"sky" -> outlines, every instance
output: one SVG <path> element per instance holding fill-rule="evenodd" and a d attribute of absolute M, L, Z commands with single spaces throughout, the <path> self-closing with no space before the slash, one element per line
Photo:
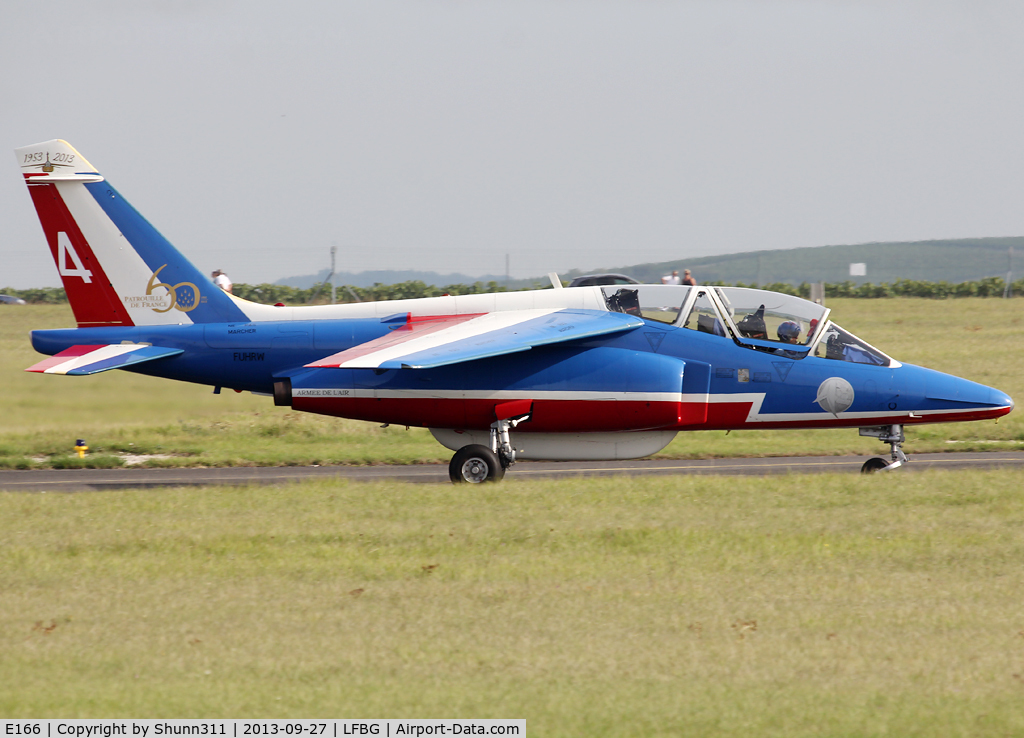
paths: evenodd
<path fill-rule="evenodd" d="M 476 275 L 504 273 L 507 254 L 512 278 L 745 251 L 867 242 L 1024 235 L 1024 2 L 872 0 L 514 0 L 344 0 L 331 2 L 62 0 L 5 4 L 0 34 L 0 139 L 9 149 L 55 138 L 66 139 L 201 270 L 224 269 L 235 282 L 265 283 L 326 268 L 336 245 L 339 271 L 415 269 Z M 58 286 L 59 280 L 12 152 L 0 184 L 0 287 Z"/>

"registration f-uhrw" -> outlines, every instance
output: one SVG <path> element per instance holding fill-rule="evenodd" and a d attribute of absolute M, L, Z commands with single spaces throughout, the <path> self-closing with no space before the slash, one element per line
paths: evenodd
<path fill-rule="evenodd" d="M 328 737 L 371 735 L 378 736 L 458 736 L 481 735 L 525 736 L 525 720 L 486 719 L 472 720 L 306 720 L 161 720 L 149 719 L 127 720 L 47 720 L 1 720 L 0 737 L 56 738 L 62 736 L 73 738 L 113 738 L 117 736 L 131 736 L 135 738 L 151 738 L 155 736 L 226 736 L 241 738 L 261 736 Z"/>

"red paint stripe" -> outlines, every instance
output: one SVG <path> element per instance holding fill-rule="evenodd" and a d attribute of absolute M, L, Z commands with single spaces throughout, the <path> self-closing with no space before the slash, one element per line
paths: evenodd
<path fill-rule="evenodd" d="M 54 184 L 32 185 L 28 188 L 34 203 L 55 264 L 59 267 L 58 232 L 65 232 L 82 262 L 83 267 L 92 273 L 88 284 L 81 276 L 61 276 L 64 287 L 79 327 L 88 327 L 118 325 L 130 326 L 134 325 L 96 257 Z"/>
<path fill-rule="evenodd" d="M 500 400 L 429 398 L 382 398 L 294 397 L 292 407 L 297 410 L 329 415 L 412 426 L 465 429 L 488 429 L 495 418 L 495 406 L 504 403 Z M 654 429 L 675 427 L 679 421 L 680 402 L 543 400 L 533 402 L 533 413 L 530 421 L 519 426 L 519 430 L 533 432 L 587 432 Z"/>
<path fill-rule="evenodd" d="M 1007 414 L 1011 408 L 984 408 L 961 413 L 941 413 L 914 418 L 883 414 L 872 418 L 834 418 L 773 422 L 745 422 L 751 407 L 751 402 L 715 403 L 708 406 L 707 422 L 703 422 L 704 403 L 572 400 L 533 400 L 533 418 L 516 429 L 523 432 L 606 432 L 661 429 L 670 430 L 736 430 L 852 428 L 897 424 L 907 425 L 992 419 Z M 412 426 L 461 429 L 488 429 L 495 418 L 495 407 L 509 401 L 494 400 L 438 398 L 371 398 L 295 397 L 292 406 L 297 410 L 334 416 Z"/>
<path fill-rule="evenodd" d="M 108 344 L 100 344 L 98 345 L 76 345 L 62 351 L 54 355 L 56 357 L 63 357 L 67 358 L 83 356 L 99 349 L 105 348 Z"/>
<path fill-rule="evenodd" d="M 40 362 L 24 371 L 41 373 L 70 359 L 83 356 L 96 350 L 105 347 L 105 344 L 101 345 L 76 345 L 62 351 Z"/>
<path fill-rule="evenodd" d="M 494 408 L 495 415 L 497 420 L 505 420 L 519 416 L 523 416 L 531 412 L 533 402 L 529 399 L 519 399 L 498 403 Z"/>
<path fill-rule="evenodd" d="M 413 326 L 423 324 L 441 321 L 455 324 L 467 321 L 488 314 L 486 313 L 470 313 L 455 315 L 436 315 L 414 316 L 410 313 L 407 319 L 407 325 Z"/>
<path fill-rule="evenodd" d="M 484 313 L 449 316 L 434 316 L 408 317 L 406 323 L 389 331 L 386 335 L 306 365 L 307 367 L 328 368 L 337 368 L 343 363 L 401 344 L 415 338 L 419 338 L 467 321 L 485 314 Z"/>

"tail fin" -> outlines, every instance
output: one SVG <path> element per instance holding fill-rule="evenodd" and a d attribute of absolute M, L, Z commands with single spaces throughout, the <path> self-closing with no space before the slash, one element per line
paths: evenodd
<path fill-rule="evenodd" d="M 122 197 L 87 160 L 64 140 L 54 140 L 17 149 L 16 155 L 79 327 L 224 322 L 244 322 L 248 319 L 235 300 L 217 288 Z"/>

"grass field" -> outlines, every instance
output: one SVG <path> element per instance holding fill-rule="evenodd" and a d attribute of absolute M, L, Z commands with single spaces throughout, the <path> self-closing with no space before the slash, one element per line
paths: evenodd
<path fill-rule="evenodd" d="M 157 456 L 142 462 L 149 466 L 410 463 L 447 462 L 451 454 L 422 429 L 380 428 L 373 424 L 304 415 L 273 406 L 269 398 L 231 393 L 212 395 L 212 389 L 116 371 L 90 377 L 43 376 L 22 371 L 41 358 L 31 349 L 27 335 L 32 328 L 66 327 L 75 324 L 67 306 L 1 306 L 0 311 L 0 377 L 4 383 L 3 426 L 0 430 L 0 468 L 103 466 L 121 466 L 124 454 Z M 1024 397 L 1024 374 L 1019 370 L 1024 336 L 1024 300 L 964 299 L 941 301 L 902 298 L 881 300 L 832 300 L 833 317 L 844 327 L 905 362 L 919 364 L 997 387 L 1016 397 Z M 878 454 L 888 450 L 882 443 L 858 436 L 855 430 L 829 431 L 761 431 L 681 433 L 659 456 L 677 458 L 820 454 Z M 911 452 L 1024 448 L 1024 416 L 1018 411 L 996 422 L 910 427 L 906 449 Z M 77 438 L 85 438 L 92 452 L 85 461 L 74 458 L 72 448 Z"/>
<path fill-rule="evenodd" d="M 524 717 L 529 736 L 999 736 L 1024 734 L 1024 502 L 1019 471 L 975 471 L 885 475 L 820 475 L 765 478 L 663 477 L 547 481 L 508 477 L 503 485 L 481 487 L 323 482 L 273 487 L 174 489 L 60 495 L 0 493 L 0 717 Z M 21 371 L 38 359 L 26 341 L 29 328 L 72 325 L 67 308 L 33 306 L 0 311 L 0 375 L 5 383 L 0 466 L 74 466 L 68 453 L 76 438 L 86 438 L 94 452 L 85 463 L 117 466 L 123 453 L 158 454 L 149 465 L 355 463 L 445 461 L 449 455 L 424 432 L 300 415 L 255 398 L 118 372 L 87 378 L 35 376 Z M 832 302 L 837 322 L 899 358 L 990 384 L 1020 398 L 1024 383 L 1017 369 L 1024 331 L 1017 300 L 877 300 Z M 665 455 L 879 453 L 883 446 L 850 431 L 682 433 Z M 908 451 L 1016 448 L 1024 441 L 1024 424 L 1015 412 L 1000 422 L 914 428 L 908 433 Z"/>
<path fill-rule="evenodd" d="M 0 494 L 0 717 L 525 717 L 529 736 L 999 736 L 1024 734 L 1024 502 L 1018 473 L 994 472 L 894 474 L 885 479 L 832 475 L 762 479 L 652 478 L 512 482 L 492 487 L 340 483 L 54 495 Z"/>

